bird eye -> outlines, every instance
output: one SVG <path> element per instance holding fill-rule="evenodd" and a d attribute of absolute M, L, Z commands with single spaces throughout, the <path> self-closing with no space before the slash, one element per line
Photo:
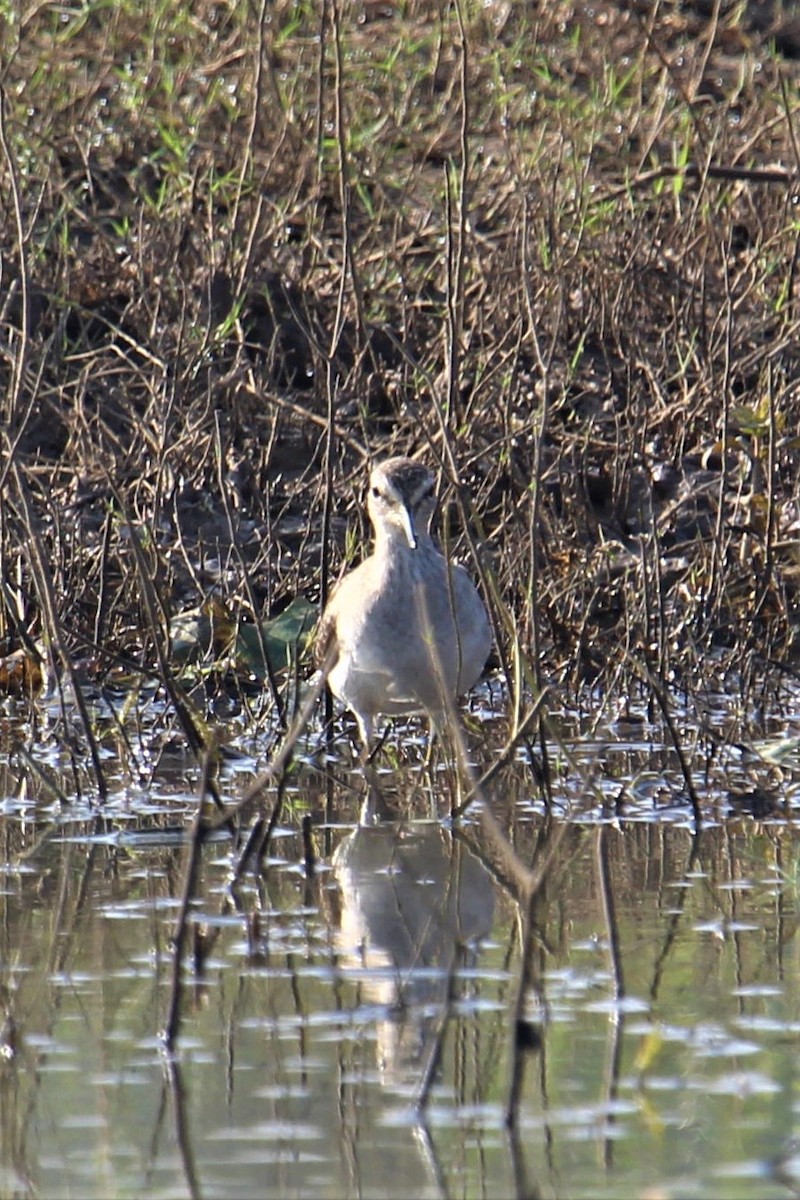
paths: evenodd
<path fill-rule="evenodd" d="M 377 486 L 373 486 L 370 490 L 371 492 L 371 496 L 376 499 L 381 496 L 380 490 Z"/>

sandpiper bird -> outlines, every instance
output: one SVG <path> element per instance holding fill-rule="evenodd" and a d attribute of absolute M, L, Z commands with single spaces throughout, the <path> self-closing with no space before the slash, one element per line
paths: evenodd
<path fill-rule="evenodd" d="M 376 466 L 370 475 L 368 509 L 375 535 L 374 552 L 336 586 L 319 624 L 315 645 L 317 661 L 329 668 L 328 682 L 332 691 L 355 715 L 365 747 L 372 741 L 375 716 L 427 712 L 434 720 L 477 681 L 491 649 L 490 625 L 483 602 L 464 568 L 447 561 L 433 542 L 429 528 L 435 503 L 433 474 L 426 467 L 406 457 L 394 457 Z"/>

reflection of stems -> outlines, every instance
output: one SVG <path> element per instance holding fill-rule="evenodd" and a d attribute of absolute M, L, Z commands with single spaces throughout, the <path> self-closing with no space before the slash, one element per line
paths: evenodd
<path fill-rule="evenodd" d="M 201 1195 L 192 1146 L 188 1134 L 185 1091 L 180 1066 L 174 1057 L 170 1056 L 166 1062 L 167 1081 L 173 1104 L 175 1139 L 179 1152 L 188 1194 L 191 1200 L 198 1200 Z"/>
<path fill-rule="evenodd" d="M 527 1166 L 519 1136 L 519 1130 L 515 1127 L 508 1129 L 508 1148 L 513 1170 L 515 1185 L 515 1196 L 523 1200 L 540 1200 L 542 1194 L 539 1186 L 531 1183 L 528 1176 Z"/>
<path fill-rule="evenodd" d="M 522 915 L 521 957 L 518 984 L 511 1019 L 511 1067 L 508 1096 L 505 1118 L 507 1128 L 513 1130 L 517 1128 L 519 1106 L 523 1086 L 526 1051 L 531 1048 L 521 1034 L 525 1024 L 525 1012 L 529 988 L 532 981 L 533 944 L 536 925 L 531 918 L 531 910 L 533 899 L 531 898 Z"/>
<path fill-rule="evenodd" d="M 416 1123 L 413 1128 L 414 1138 L 421 1150 L 424 1163 L 428 1168 L 437 1195 L 445 1200 L 449 1194 L 445 1175 L 424 1113 L 420 1112 Z"/>
<path fill-rule="evenodd" d="M 175 928 L 171 969 L 169 1007 L 163 1038 L 167 1051 L 173 1053 L 179 1030 L 181 999 L 183 988 L 182 976 L 184 952 L 188 929 L 188 910 L 195 893 L 202 844 L 207 828 L 204 813 L 204 805 L 212 759 L 212 752 L 207 752 L 204 759 L 197 808 L 190 832 L 180 907 Z"/>
<path fill-rule="evenodd" d="M 256 869 L 268 852 L 274 830 L 282 814 L 284 793 L 286 781 L 285 774 L 279 778 L 275 801 L 270 816 L 260 813 L 253 822 L 232 874 L 231 886 L 239 882 L 249 862 L 254 862 Z"/>
<path fill-rule="evenodd" d="M 79 918 L 85 914 L 95 876 L 99 847 L 95 843 L 89 848 L 77 891 L 73 898 L 75 876 L 78 865 L 75 845 L 67 844 L 59 861 L 58 889 L 50 909 L 48 921 L 49 939 L 41 957 L 42 977 L 27 973 L 24 968 L 20 974 L 20 947 L 29 947 L 35 943 L 35 918 L 42 910 L 34 903 L 24 905 L 21 922 L 4 919 L 0 944 L 0 1039 L 4 1052 L 0 1065 L 0 1081 L 3 1103 L 0 1149 L 4 1171 L 12 1162 L 17 1184 L 13 1194 L 33 1197 L 39 1194 L 34 1178 L 36 1174 L 35 1155 L 29 1148 L 29 1134 L 37 1127 L 36 1112 L 42 1101 L 40 1093 L 51 1053 L 42 1047 L 59 1044 L 54 1033 L 63 1003 L 70 991 L 56 982 L 68 969 L 73 948 L 80 935 Z M 27 998 L 23 982 L 33 982 L 35 997 L 44 1000 L 44 1030 L 47 1035 L 37 1046 L 26 1040 L 26 1029 L 33 1021 L 33 1007 Z M 10 843 L 14 840 L 7 823 L 3 825 L 2 852 L 5 862 L 10 862 L 16 853 Z M 37 877 L 41 886 L 47 887 L 52 875 L 47 864 L 41 863 Z M 3 1195 L 12 1193 L 6 1188 Z"/>
<path fill-rule="evenodd" d="M 540 838 L 537 857 L 541 859 L 535 872 L 525 867 L 499 827 L 494 817 L 484 808 L 481 814 L 483 839 L 494 843 L 495 857 L 504 849 L 506 872 L 510 882 L 509 889 L 518 901 L 522 922 L 520 970 L 510 1027 L 511 1055 L 511 1070 L 505 1117 L 507 1128 L 516 1129 L 524 1078 L 525 1054 L 534 1048 L 544 1053 L 541 1035 L 533 1041 L 531 1023 L 525 1018 L 529 995 L 534 991 L 541 996 L 541 985 L 534 969 L 534 942 L 540 927 L 536 906 L 545 894 L 543 890 L 560 843 L 569 827 L 564 821 L 554 829 L 548 817 Z"/>
<path fill-rule="evenodd" d="M 156 1168 L 162 1129 L 164 1125 L 166 1112 L 167 1100 L 168 1081 L 164 1079 L 160 1090 L 158 1107 L 153 1124 L 152 1134 L 149 1145 L 149 1154 L 146 1168 L 144 1172 L 144 1194 L 148 1194 L 151 1190 L 151 1180 Z"/>
<path fill-rule="evenodd" d="M 257 857 L 258 848 L 262 845 L 267 824 L 267 817 L 263 814 L 259 814 L 252 823 L 238 858 L 232 870 L 230 884 L 231 889 L 235 889 L 248 865 L 252 861 Z"/>
<path fill-rule="evenodd" d="M 679 887 L 676 895 L 672 901 L 673 911 L 668 925 L 667 932 L 662 949 L 656 960 L 650 991 L 650 999 L 654 1004 L 658 995 L 662 973 L 677 935 L 679 926 L 684 916 L 684 909 L 689 891 L 688 887 Z M 692 838 L 690 854 L 683 876 L 684 882 L 689 872 L 693 870 L 698 859 L 703 835 L 700 830 L 696 830 Z"/>
<path fill-rule="evenodd" d="M 610 1019 L 610 1050 L 606 1080 L 606 1107 L 608 1125 L 614 1121 L 611 1105 L 618 1092 L 624 1013 L 620 1011 L 619 1002 L 626 996 L 618 927 L 613 892 L 610 879 L 609 826 L 603 825 L 597 832 L 597 868 L 599 888 L 602 901 L 614 986 L 615 1010 Z M 613 1155 L 613 1139 L 607 1136 L 604 1140 L 604 1165 L 611 1166 Z"/>
<path fill-rule="evenodd" d="M 599 888 L 602 900 L 615 988 L 615 1000 L 619 1001 L 626 995 L 619 940 L 619 933 L 613 891 L 610 880 L 609 829 L 608 825 L 601 825 L 597 832 L 597 864 Z"/>
<path fill-rule="evenodd" d="M 427 1106 L 432 1086 L 441 1061 L 444 1038 L 456 998 L 456 983 L 458 975 L 459 950 L 456 945 L 449 966 L 446 993 L 426 1064 L 423 1071 L 422 1078 L 415 1105 L 417 1112 L 424 1112 Z"/>

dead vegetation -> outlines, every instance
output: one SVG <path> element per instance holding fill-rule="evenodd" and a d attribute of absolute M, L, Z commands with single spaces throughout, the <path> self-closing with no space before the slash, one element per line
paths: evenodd
<path fill-rule="evenodd" d="M 800 26 L 779 4 L 365 3 L 197 3 L 189 5 L 35 6 L 5 18 L 0 213 L 0 368 L 3 432 L 0 631 L 4 654 L 44 648 L 53 672 L 108 685 L 179 669 L 160 660 L 175 616 L 203 605 L 257 626 L 302 594 L 314 604 L 364 535 L 355 507 L 369 460 L 410 452 L 440 466 L 448 490 L 446 536 L 481 575 L 496 612 L 499 655 L 513 694 L 537 678 L 630 699 L 678 689 L 698 705 L 719 686 L 750 689 L 795 673 L 799 529 L 798 493 L 797 68 Z M 238 708 L 267 684 L 247 655 L 204 676 L 205 699 Z"/>

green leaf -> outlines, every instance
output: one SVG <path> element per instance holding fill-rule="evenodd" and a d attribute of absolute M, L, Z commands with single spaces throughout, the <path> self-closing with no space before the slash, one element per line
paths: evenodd
<path fill-rule="evenodd" d="M 317 618 L 317 609 L 302 596 L 297 596 L 280 615 L 259 625 L 242 625 L 239 629 L 233 653 L 238 666 L 245 667 L 261 679 L 266 678 L 265 655 L 273 671 L 279 671 L 291 666 L 307 644 Z"/>

